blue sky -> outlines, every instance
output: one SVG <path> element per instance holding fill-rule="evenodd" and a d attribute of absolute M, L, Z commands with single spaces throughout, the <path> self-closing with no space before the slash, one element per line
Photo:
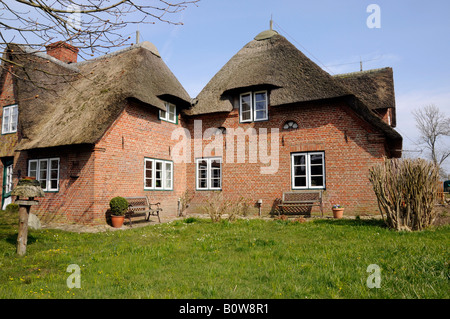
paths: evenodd
<path fill-rule="evenodd" d="M 450 0 L 417 1 L 413 0 L 317 0 L 313 1 L 271 0 L 201 0 L 197 7 L 193 6 L 172 19 L 182 21 L 185 25 L 175 26 L 161 23 L 139 26 L 141 39 L 155 44 L 167 64 L 191 96 L 195 97 L 220 68 L 239 50 L 260 32 L 269 28 L 269 21 L 272 14 L 275 29 L 312 60 L 331 74 L 359 71 L 359 59 L 363 60 L 363 70 L 392 66 L 394 73 L 398 126 L 397 130 L 404 136 L 404 148 L 408 150 L 419 149 L 413 142 L 418 136 L 411 110 L 430 104 L 435 104 L 450 117 Z M 377 4 L 381 10 L 381 28 L 368 28 L 366 21 L 370 14 L 366 10 L 369 4 Z M 132 34 L 132 28 L 125 31 Z"/>

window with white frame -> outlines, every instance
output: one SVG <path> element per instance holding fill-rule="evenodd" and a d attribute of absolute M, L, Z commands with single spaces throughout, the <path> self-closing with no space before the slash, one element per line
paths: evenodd
<path fill-rule="evenodd" d="M 159 118 L 162 120 L 167 121 L 172 123 L 176 123 L 177 121 L 177 117 L 176 106 L 173 104 L 166 102 L 165 103 L 165 110 L 160 110 L 159 113 Z"/>
<path fill-rule="evenodd" d="M 173 190 L 173 162 L 164 160 L 145 158 L 144 163 L 144 190 Z"/>
<path fill-rule="evenodd" d="M 291 154 L 291 163 L 292 185 L 292 189 L 325 189 L 325 163 L 324 152 L 308 152 L 306 153 L 295 153 Z"/>
<path fill-rule="evenodd" d="M 2 125 L 2 134 L 6 134 L 13 133 L 17 132 L 18 114 L 18 105 L 10 105 L 12 106 L 7 106 L 3 108 Z"/>
<path fill-rule="evenodd" d="M 202 158 L 200 159 L 196 159 L 196 190 L 221 190 L 222 186 L 222 158 Z"/>
<path fill-rule="evenodd" d="M 268 100 L 267 91 L 260 91 L 258 92 L 250 92 L 244 93 L 240 95 L 240 122 L 248 122 L 268 120 Z"/>
<path fill-rule="evenodd" d="M 49 159 L 37 159 L 29 160 L 28 165 L 28 176 L 36 178 L 41 184 L 41 188 L 45 191 L 59 191 L 59 180 L 60 158 L 51 158 Z"/>

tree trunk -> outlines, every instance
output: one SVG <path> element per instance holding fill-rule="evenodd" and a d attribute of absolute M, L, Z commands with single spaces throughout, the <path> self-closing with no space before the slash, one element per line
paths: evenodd
<path fill-rule="evenodd" d="M 20 205 L 19 210 L 19 230 L 17 240 L 17 254 L 21 256 L 25 255 L 26 251 L 27 244 L 28 230 L 28 222 L 30 206 L 24 206 Z"/>

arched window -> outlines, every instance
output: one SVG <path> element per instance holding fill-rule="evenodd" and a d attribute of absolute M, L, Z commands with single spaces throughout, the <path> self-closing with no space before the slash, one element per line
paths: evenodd
<path fill-rule="evenodd" d="M 224 127 L 218 127 L 215 133 L 217 135 L 223 134 L 224 136 L 226 133 L 226 128 Z"/>
<path fill-rule="evenodd" d="M 288 122 L 287 120 L 283 126 L 284 131 L 285 130 L 296 129 L 299 127 L 297 123 L 295 121 L 289 120 Z"/>

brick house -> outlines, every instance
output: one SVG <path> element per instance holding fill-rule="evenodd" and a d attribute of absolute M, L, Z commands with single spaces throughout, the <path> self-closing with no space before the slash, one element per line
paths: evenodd
<path fill-rule="evenodd" d="M 11 54 L 26 49 L 15 47 L 5 55 L 32 72 L 4 63 L 1 79 L 0 112 L 3 130 L 0 139 L 0 178 L 3 182 L 2 206 L 11 201 L 9 191 L 21 176 L 33 176 L 40 180 L 46 194 L 36 209 L 38 216 L 78 223 L 104 223 L 109 201 L 114 196 L 149 196 L 152 201 L 161 201 L 165 214 L 175 214 L 179 197 L 187 190 L 195 194 L 189 211 L 195 211 L 213 191 L 221 191 L 226 198 L 235 199 L 243 196 L 255 202 L 262 199 L 262 211 L 267 212 L 273 210 L 282 193 L 290 190 L 323 189 L 326 209 L 336 203 L 345 204 L 350 213 L 377 213 L 377 202 L 368 179 L 368 168 L 388 157 L 401 157 L 402 138 L 395 130 L 395 101 L 392 69 L 388 68 L 335 76 L 331 76 L 310 60 L 276 31 L 268 30 L 258 35 L 238 52 L 211 80 L 195 99 L 191 99 L 182 86 L 164 63 L 155 47 L 148 41 L 86 62 L 76 62 L 77 49 L 61 42 L 49 47 L 47 53 Z"/>

